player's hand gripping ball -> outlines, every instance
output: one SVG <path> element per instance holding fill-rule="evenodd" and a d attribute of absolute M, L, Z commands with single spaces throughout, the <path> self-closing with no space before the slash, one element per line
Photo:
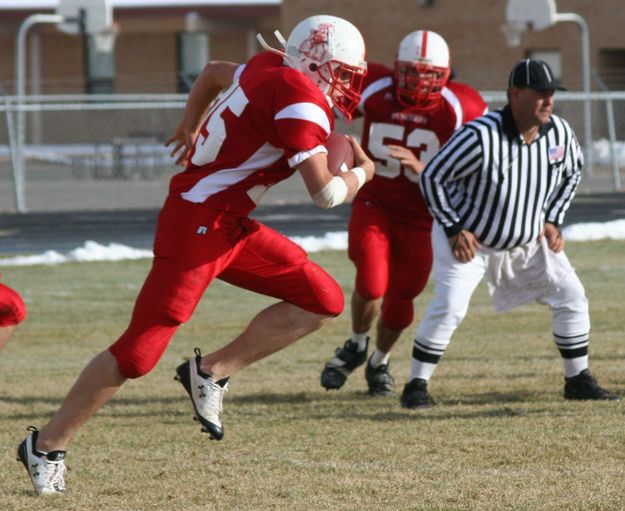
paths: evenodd
<path fill-rule="evenodd" d="M 327 158 L 328 164 L 328 168 L 332 174 L 337 175 L 341 172 L 345 172 L 353 168 L 354 162 L 354 155 L 351 143 L 343 134 L 337 131 L 332 131 L 326 142 L 326 147 L 328 151 Z"/>

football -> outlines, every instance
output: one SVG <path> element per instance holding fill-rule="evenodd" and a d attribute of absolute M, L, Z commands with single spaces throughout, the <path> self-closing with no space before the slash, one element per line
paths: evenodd
<path fill-rule="evenodd" d="M 337 131 L 332 131 L 326 142 L 328 166 L 331 173 L 335 175 L 350 170 L 354 164 L 354 153 L 350 142 L 343 134 Z"/>

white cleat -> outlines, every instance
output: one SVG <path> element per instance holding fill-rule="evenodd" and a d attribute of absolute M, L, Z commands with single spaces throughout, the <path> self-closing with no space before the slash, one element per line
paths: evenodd
<path fill-rule="evenodd" d="M 17 460 L 23 464 L 28 472 L 33 485 L 37 493 L 40 495 L 63 493 L 66 491 L 65 487 L 64 476 L 66 469 L 64 462 L 65 451 L 53 451 L 45 454 L 37 451 L 35 448 L 38 432 L 36 428 L 29 426 L 31 432 L 18 447 L 17 456 Z"/>
<path fill-rule="evenodd" d="M 226 382 L 223 387 L 216 382 L 212 377 L 200 374 L 201 351 L 195 347 L 195 358 L 178 366 L 176 370 L 177 375 L 175 379 L 181 383 L 189 395 L 191 399 L 195 412 L 194 420 L 199 421 L 202 425 L 202 432 L 208 433 L 212 439 L 221 440 L 225 434 L 219 416 L 223 408 L 223 397 L 227 389 L 228 383 Z"/>

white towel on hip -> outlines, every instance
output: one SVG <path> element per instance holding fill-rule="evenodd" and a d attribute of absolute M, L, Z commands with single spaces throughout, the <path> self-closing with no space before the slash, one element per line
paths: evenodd
<path fill-rule="evenodd" d="M 496 312 L 505 312 L 523 304 L 530 302 L 557 292 L 563 282 L 574 270 L 564 252 L 555 253 L 548 248 L 546 238 L 539 241 L 534 241 L 524 246 L 506 250 L 497 250 L 486 247 L 480 247 L 488 256 L 488 260 L 486 272 L 488 287 L 492 302 Z"/>

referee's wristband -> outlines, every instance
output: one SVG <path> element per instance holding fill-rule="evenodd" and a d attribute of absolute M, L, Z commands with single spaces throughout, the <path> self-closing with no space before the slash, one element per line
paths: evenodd
<path fill-rule="evenodd" d="M 358 189 L 359 189 L 365 184 L 366 180 L 366 175 L 365 170 L 361 167 L 355 167 L 349 170 L 354 173 L 358 181 Z"/>
<path fill-rule="evenodd" d="M 444 227 L 444 231 L 447 237 L 450 238 L 458 234 L 462 231 L 463 227 L 463 225 L 459 223 L 454 223 L 453 225 L 448 227 Z"/>

